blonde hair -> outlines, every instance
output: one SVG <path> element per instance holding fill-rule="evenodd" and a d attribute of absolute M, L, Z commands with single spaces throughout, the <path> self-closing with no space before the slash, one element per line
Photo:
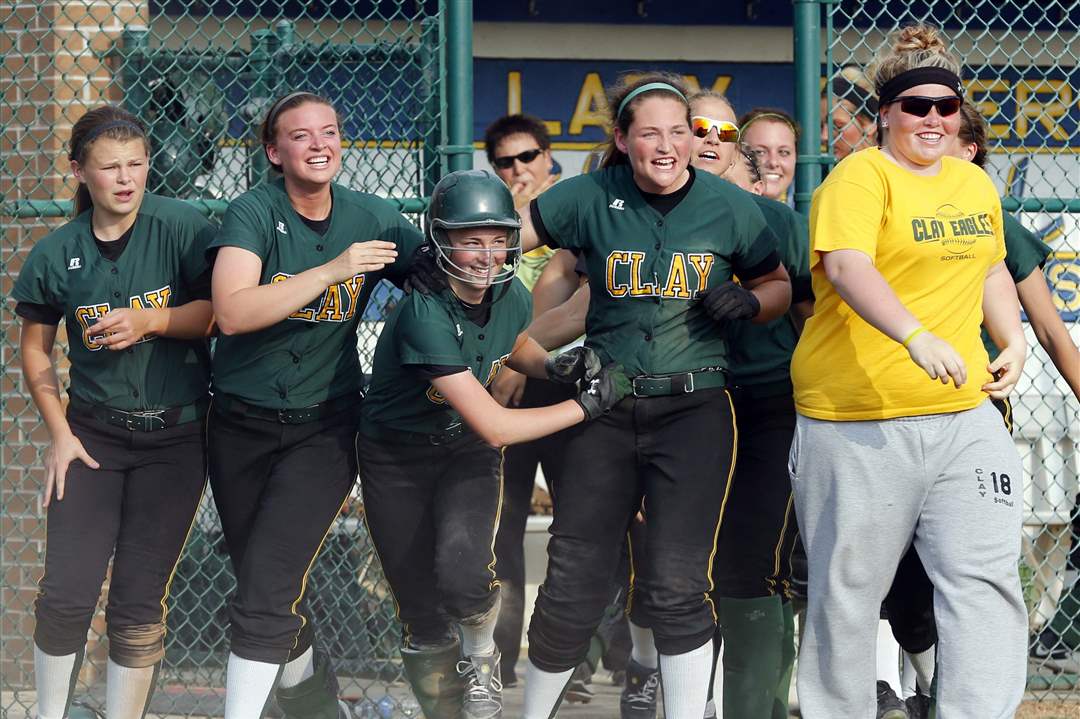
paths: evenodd
<path fill-rule="evenodd" d="M 695 92 L 687 97 L 688 103 L 692 106 L 696 101 L 700 100 L 711 99 L 719 101 L 723 103 L 730 109 L 733 116 L 738 116 L 731 101 L 723 94 L 711 89 L 703 89 Z"/>
<path fill-rule="evenodd" d="M 959 60 L 948 49 L 944 41 L 942 33 L 934 27 L 923 24 L 917 24 L 904 27 L 890 34 L 888 45 L 879 52 L 867 73 L 874 84 L 876 92 L 879 96 L 884 84 L 904 72 L 915 69 L 935 67 L 945 69 L 959 75 L 961 68 Z"/>

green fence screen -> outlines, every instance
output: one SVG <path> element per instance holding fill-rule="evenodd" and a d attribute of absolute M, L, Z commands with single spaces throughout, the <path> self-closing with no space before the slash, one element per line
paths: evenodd
<path fill-rule="evenodd" d="M 153 148 L 149 190 L 194 201 L 208 213 L 219 214 L 230 200 L 264 178 L 267 170 L 256 128 L 273 97 L 301 87 L 330 97 L 341 115 L 346 146 L 339 183 L 394 199 L 414 219 L 434 182 L 446 168 L 471 162 L 471 146 L 459 153 L 461 126 L 471 124 L 471 107 L 455 108 L 472 88 L 449 88 L 448 69 L 458 57 L 457 82 L 471 82 L 471 67 L 460 69 L 462 56 L 471 62 L 471 9 L 466 2 L 395 0 L 312 3 L 295 0 L 43 0 L 0 4 L 2 75 L 0 177 L 2 248 L 0 279 L 5 300 L 32 244 L 64 220 L 74 188 L 65 148 L 73 122 L 89 108 L 108 101 L 124 105 L 149 124 Z M 18 325 L 6 301 L 3 317 L 2 449 L 2 594 L 0 714 L 8 718 L 34 716 L 32 609 L 45 541 L 41 493 L 47 433 L 23 388 L 17 361 Z M 418 708 L 400 682 L 399 637 L 391 600 L 362 521 L 362 507 L 357 500 L 337 520 L 309 580 L 312 609 L 324 631 L 319 641 L 335 659 L 344 694 L 358 716 L 418 715 Z M 172 585 L 166 659 L 151 714 L 220 717 L 227 648 L 225 603 L 234 585 L 215 511 L 206 499 Z M 103 706 L 106 645 L 102 602 L 92 627 L 75 699 L 99 709 Z M 360 349 L 367 368 L 381 318 L 397 296 L 390 286 L 378 287 L 362 323 Z"/>

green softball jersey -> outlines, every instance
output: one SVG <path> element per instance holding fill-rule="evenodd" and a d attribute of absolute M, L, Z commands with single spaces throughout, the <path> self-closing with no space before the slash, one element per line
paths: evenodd
<path fill-rule="evenodd" d="M 1004 261 L 1007 269 L 1014 282 L 1018 284 L 1043 265 L 1051 252 L 1051 248 L 1029 231 L 1012 215 L 1003 212 L 1003 225 L 1006 254 Z M 992 362 L 1000 352 L 984 326 L 981 330 L 982 341 Z"/>
<path fill-rule="evenodd" d="M 799 337 L 789 313 L 785 314 L 763 325 L 750 322 L 732 322 L 729 326 L 728 336 L 730 359 L 730 372 L 734 384 L 741 386 L 790 383 L 790 361 Z M 756 195 L 752 195 L 779 241 L 779 255 L 791 279 L 793 290 L 793 303 L 809 299 L 810 270 L 809 263 L 809 230 L 807 218 L 780 202 Z M 805 288 L 805 296 L 799 296 L 799 288 Z"/>
<path fill-rule="evenodd" d="M 212 362 L 214 389 L 258 406 L 276 409 L 299 409 L 362 390 L 362 379 L 357 348 L 357 325 L 373 288 L 384 277 L 400 286 L 415 249 L 424 241 L 421 233 L 386 200 L 332 183 L 332 214 L 325 236 L 309 228 L 290 203 L 281 178 L 250 190 L 231 202 L 221 227 L 210 245 L 210 253 L 222 247 L 238 247 L 256 254 L 262 262 L 260 285 L 277 282 L 333 260 L 352 243 L 379 240 L 396 243 L 398 255 L 396 261 L 377 273 L 358 274 L 346 282 L 329 286 L 322 294 L 280 322 L 256 332 L 219 337 Z"/>
<path fill-rule="evenodd" d="M 592 291 L 586 322 L 587 344 L 597 352 L 604 363 L 620 362 L 629 376 L 658 375 L 729 365 L 723 326 L 711 319 L 696 299 L 699 292 L 731 280 L 734 274 L 749 280 L 776 269 L 777 242 L 762 213 L 748 193 L 708 173 L 691 171 L 691 186 L 683 199 L 665 215 L 652 207 L 635 184 L 629 165 L 619 165 L 561 181 L 536 199 L 534 209 L 541 222 L 541 241 L 582 252 Z"/>
<path fill-rule="evenodd" d="M 401 301 L 383 328 L 374 355 L 372 381 L 362 406 L 361 433 L 400 431 L 427 434 L 440 434 L 461 425 L 461 417 L 434 388 L 420 370 L 425 367 L 466 368 L 487 388 L 511 354 L 517 338 L 531 322 L 531 295 L 522 283 L 515 278 L 503 297 L 491 305 L 488 320 L 482 326 L 467 318 L 463 306 L 449 289 L 429 296 L 415 291 Z M 496 286 L 492 291 L 496 297 L 503 290 Z"/>
<path fill-rule="evenodd" d="M 91 226 L 91 211 L 86 211 L 36 243 L 19 274 L 11 295 L 17 302 L 48 307 L 64 319 L 69 336 L 70 395 L 88 403 L 104 405 L 123 411 L 163 409 L 191 404 L 207 394 L 209 381 L 209 357 L 206 341 L 147 336 L 126 350 L 112 351 L 99 344 L 85 331 L 111 310 L 119 308 L 175 308 L 197 299 L 207 299 L 205 250 L 215 229 L 198 211 L 183 202 L 146 193 L 126 245 L 115 260 L 105 259 L 98 247 Z"/>

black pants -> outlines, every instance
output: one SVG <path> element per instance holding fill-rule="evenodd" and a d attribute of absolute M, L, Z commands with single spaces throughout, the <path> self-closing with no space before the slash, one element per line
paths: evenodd
<path fill-rule="evenodd" d="M 70 429 L 101 467 L 94 471 L 77 459 L 69 465 L 63 501 L 54 498 L 48 509 L 45 566 L 35 606 L 35 642 L 46 654 L 57 656 L 72 654 L 84 647 L 110 558 L 115 552 L 106 612 L 111 658 L 124 666 L 149 666 L 162 659 L 164 625 L 169 584 L 196 513 L 207 475 L 203 421 L 196 421 L 145 434 L 117 427 L 68 411 Z M 128 636 L 157 638 L 149 644 L 137 641 L 134 651 L 123 639 Z"/>
<path fill-rule="evenodd" d="M 758 598 L 773 595 L 786 596 L 791 572 L 791 555 L 797 531 L 788 465 L 788 457 L 797 418 L 791 393 L 760 397 L 751 390 L 738 389 L 733 392 L 738 440 L 736 470 L 718 542 L 713 574 L 716 596 L 740 599 Z"/>
<path fill-rule="evenodd" d="M 503 476 L 504 480 L 503 501 L 495 551 L 498 561 L 497 572 L 500 585 L 501 604 L 494 640 L 501 651 L 503 677 L 513 676 L 513 669 L 519 657 L 524 619 L 525 575 L 524 538 L 538 465 L 542 467 L 550 494 L 554 495 L 565 465 L 565 447 L 569 434 L 565 430 L 531 442 L 507 447 L 504 453 Z M 572 386 L 529 377 L 526 383 L 520 408 L 544 407 L 572 398 L 576 391 Z"/>
<path fill-rule="evenodd" d="M 643 557 L 634 556 L 634 599 L 648 616 L 659 652 L 671 655 L 691 651 L 710 641 L 716 624 L 712 599 L 711 560 L 734 465 L 733 411 L 727 390 L 715 389 L 668 397 L 626 398 L 611 413 L 576 429 L 567 445 L 567 471 L 554 497 L 555 512 L 548 549 L 549 563 L 529 631 L 531 661 L 543 671 L 558 672 L 573 668 L 585 658 L 591 637 L 611 599 L 611 587 L 626 531 L 644 498 L 647 540 Z"/>
<path fill-rule="evenodd" d="M 884 612 L 889 621 L 892 632 L 899 645 L 908 653 L 915 654 L 925 651 L 937 643 L 937 633 L 933 606 L 934 588 L 913 545 L 907 551 L 899 563 L 895 577 L 883 604 Z M 993 400 L 994 407 L 1001 413 L 1007 429 L 1012 432 L 1012 409 L 1009 400 Z"/>
<path fill-rule="evenodd" d="M 302 424 L 287 424 L 225 412 L 215 407 L 211 411 L 208 425 L 210 481 L 238 586 L 229 608 L 232 653 L 244 659 L 281 664 L 299 656 L 312 644 L 313 631 L 310 617 L 303 604 L 307 575 L 356 477 L 355 439 L 356 410 L 349 410 Z"/>
<path fill-rule="evenodd" d="M 356 441 L 366 521 L 373 543 L 394 596 L 403 631 L 403 642 L 420 647 L 444 646 L 459 622 L 467 622 L 490 611 L 498 598 L 494 547 L 502 493 L 501 451 L 482 443 L 474 434 L 468 433 L 446 445 L 436 446 L 375 440 L 361 434 Z"/>

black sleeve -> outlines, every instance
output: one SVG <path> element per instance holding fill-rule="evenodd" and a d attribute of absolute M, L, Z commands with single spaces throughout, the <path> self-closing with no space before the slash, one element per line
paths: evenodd
<path fill-rule="evenodd" d="M 736 276 L 742 281 L 752 280 L 767 274 L 773 271 L 781 264 L 779 256 L 777 252 L 773 250 L 763 259 L 751 267 L 745 267 L 737 266 L 734 268 Z"/>
<path fill-rule="evenodd" d="M 550 236 L 543 221 L 539 211 L 536 199 L 530 201 L 529 208 L 530 217 L 541 246 L 545 245 L 557 249 L 558 245 Z"/>
<path fill-rule="evenodd" d="M 579 252 L 581 251 L 573 250 L 574 253 L 577 259 L 575 264 L 574 271 L 577 275 L 584 277 L 588 274 L 586 261 L 584 255 Z"/>
<path fill-rule="evenodd" d="M 192 300 L 211 300 L 211 292 L 212 262 L 202 274 L 197 277 L 191 284 L 190 288 Z"/>
<path fill-rule="evenodd" d="M 63 318 L 64 314 L 53 307 L 49 305 L 25 302 L 18 302 L 15 308 L 15 312 L 18 316 L 36 323 L 57 326 Z"/>
<path fill-rule="evenodd" d="M 431 365 L 427 364 L 421 365 L 413 364 L 403 365 L 418 377 L 424 381 L 428 381 L 442 377 L 460 373 L 470 368 L 464 366 L 442 365 Z"/>
<path fill-rule="evenodd" d="M 801 275 L 792 278 L 792 294 L 791 303 L 794 304 L 805 301 L 813 301 L 815 296 L 813 295 L 811 278 L 807 276 Z"/>

